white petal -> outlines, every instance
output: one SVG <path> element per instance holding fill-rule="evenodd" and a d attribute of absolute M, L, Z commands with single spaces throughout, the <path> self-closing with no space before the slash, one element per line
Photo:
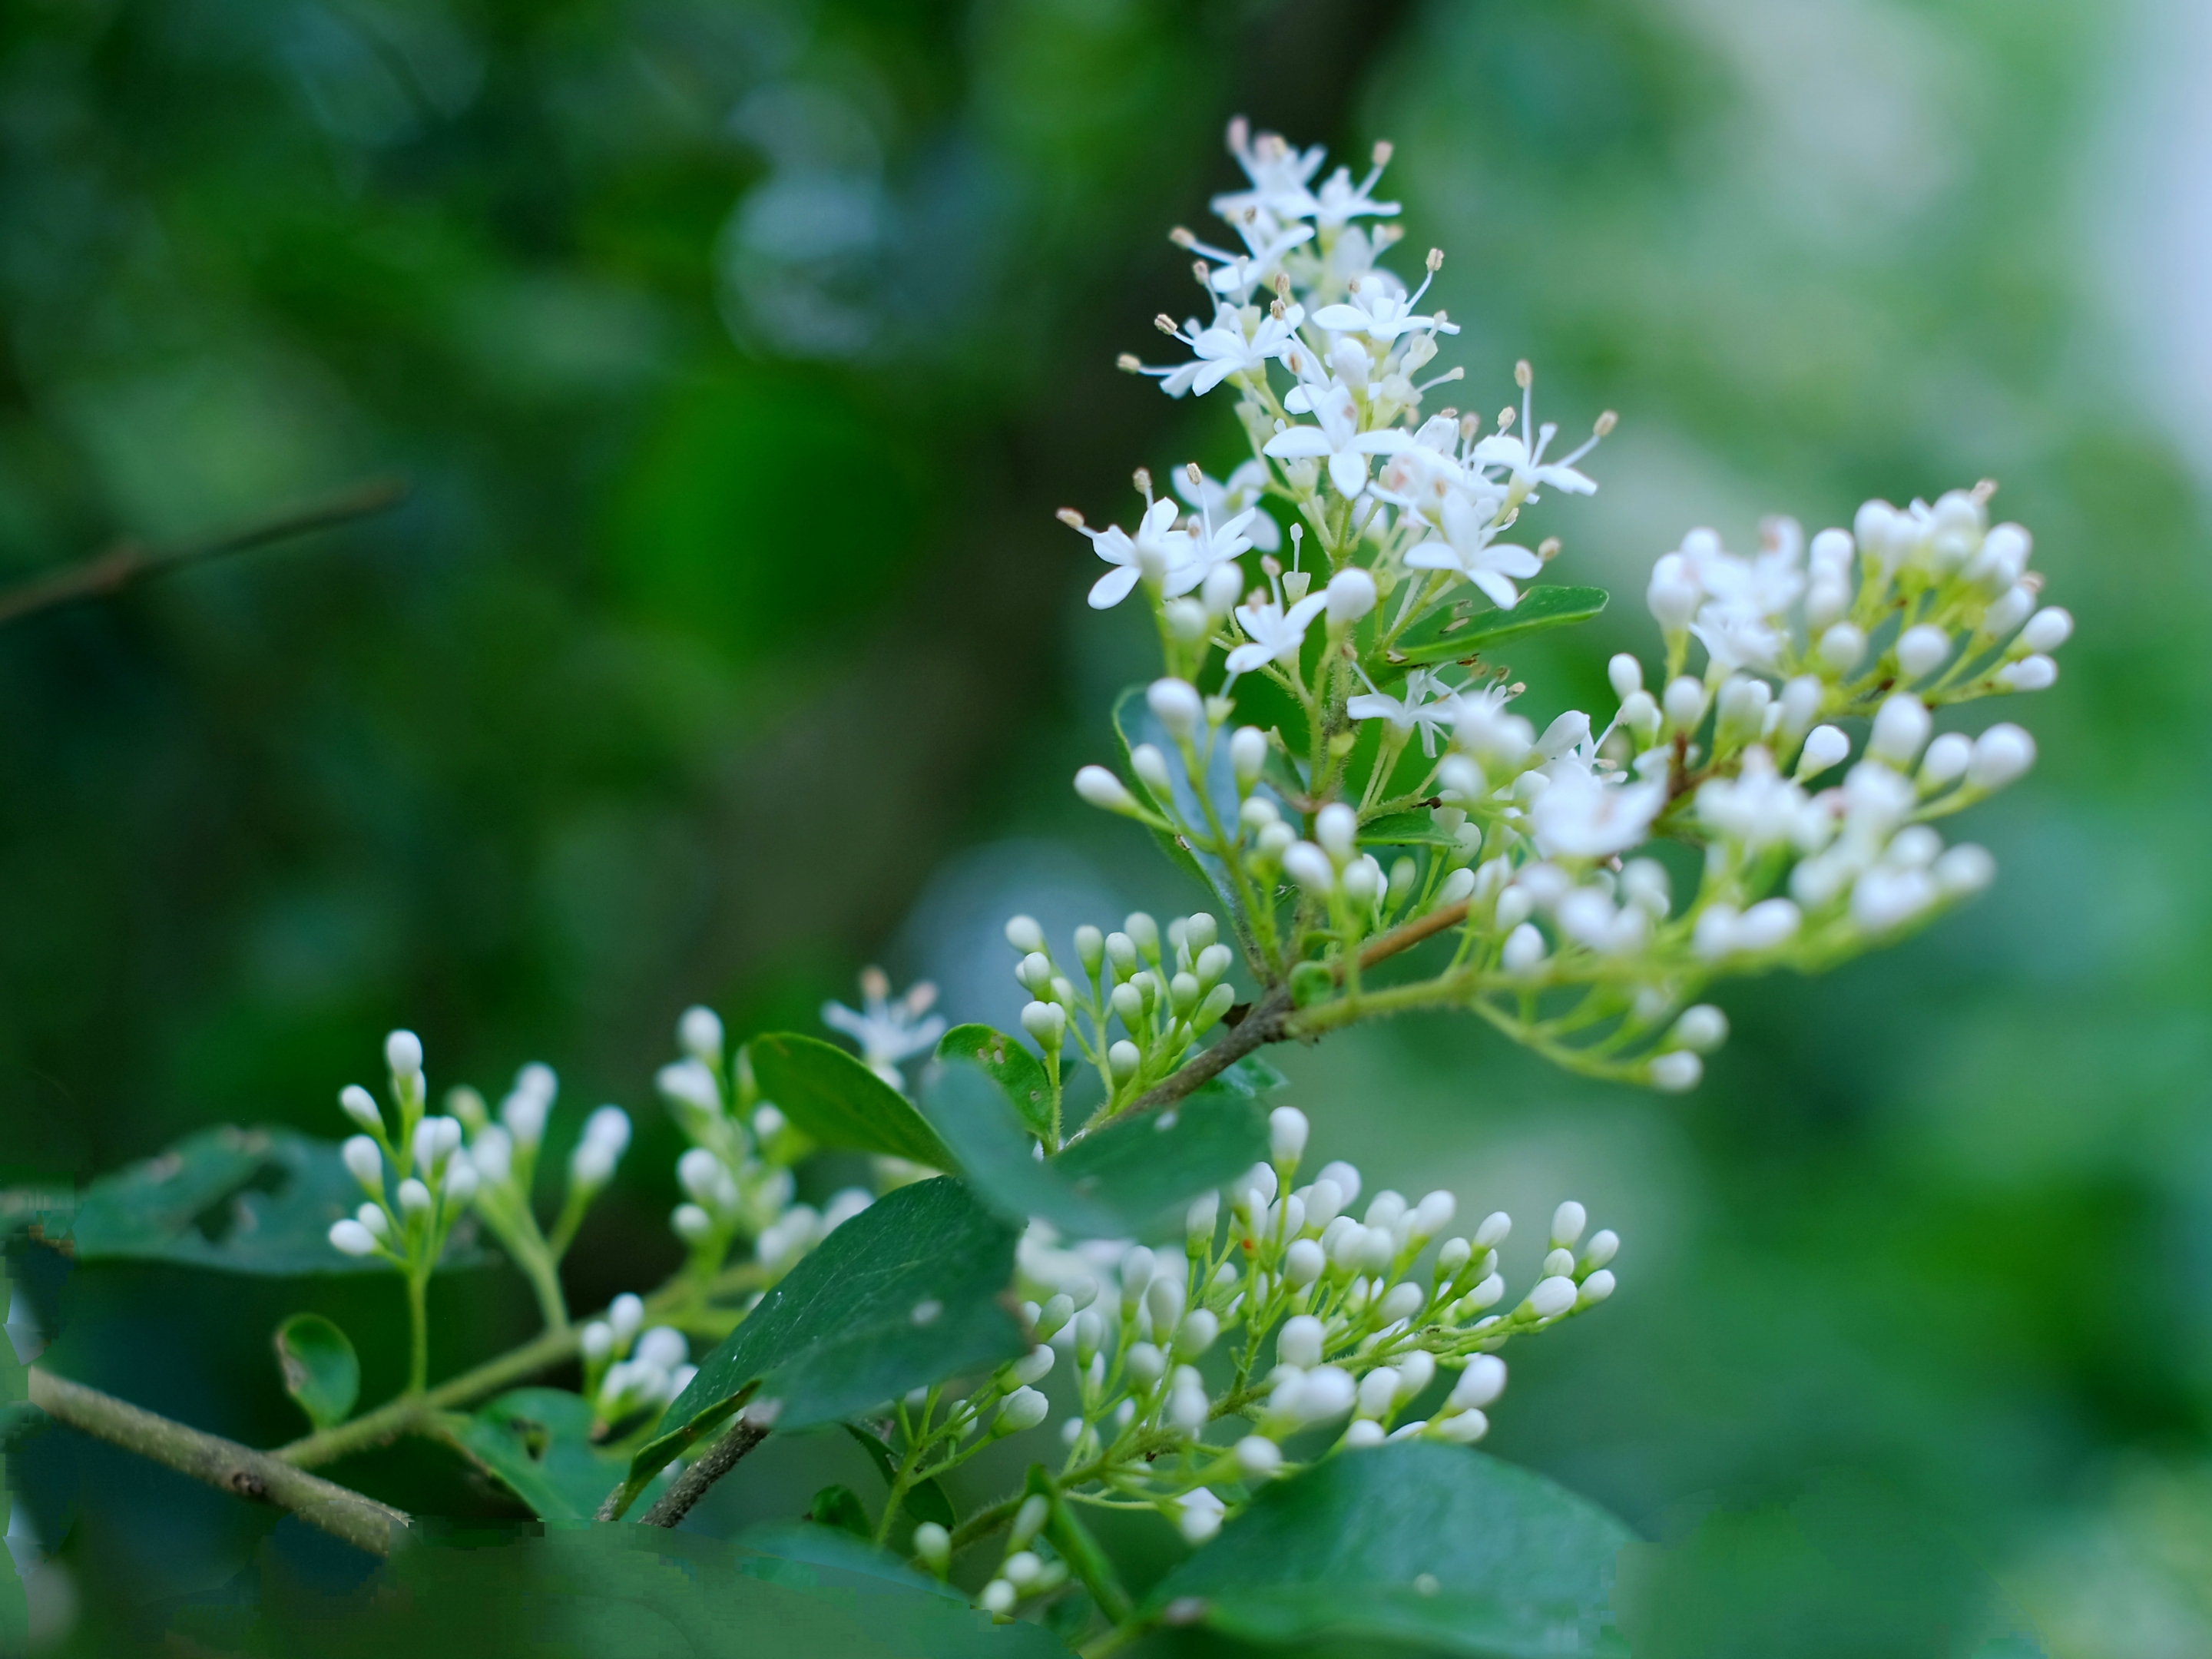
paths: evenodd
<path fill-rule="evenodd" d="M 1124 564 L 1104 574 L 1094 585 L 1087 598 L 1091 608 L 1103 610 L 1113 607 L 1127 595 L 1136 583 L 1138 573 L 1133 564 Z"/>

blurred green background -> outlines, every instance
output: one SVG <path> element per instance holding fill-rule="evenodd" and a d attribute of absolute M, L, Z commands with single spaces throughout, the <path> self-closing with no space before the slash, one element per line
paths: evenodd
<path fill-rule="evenodd" d="M 1284 1058 L 1324 1156 L 1534 1220 L 1570 1194 L 1625 1235 L 1615 1303 L 1520 1355 L 1490 1446 L 1608 1502 L 1649 1537 L 1638 1656 L 2198 1656 L 2212 1650 L 2212 1130 L 2206 888 L 2206 480 L 2212 476 L 2212 127 L 2198 110 L 2212 28 L 2181 0 L 23 0 L 0 17 L 0 579 L 20 580 L 123 537 L 180 538 L 392 471 L 414 485 L 398 512 L 0 631 L 0 1175 L 105 1170 L 219 1120 L 337 1130 L 336 1088 L 371 1080 L 386 1027 L 421 1030 L 434 1080 L 495 1087 L 525 1059 L 552 1061 L 570 1104 L 623 1102 L 641 1133 L 569 1276 L 581 1304 L 665 1273 L 675 1139 L 647 1093 L 680 1007 L 710 1000 L 740 1029 L 800 1024 L 867 960 L 939 980 L 954 1017 L 1011 1018 L 1000 920 L 1027 908 L 1054 927 L 1187 903 L 1137 836 L 1075 805 L 1065 780 L 1106 748 L 1105 697 L 1146 667 L 1139 619 L 1082 609 L 1092 561 L 1051 510 L 1121 511 L 1129 466 L 1235 458 L 1226 408 L 1173 404 L 1111 368 L 1189 288 L 1164 228 L 1200 220 L 1233 112 L 1353 155 L 1389 137 L 1413 248 L 1437 242 L 1475 404 L 1504 403 L 1521 355 L 1563 422 L 1620 409 L 1595 502 L 1542 509 L 1574 572 L 1619 595 L 1601 623 L 1517 659 L 1539 715 L 1602 702 L 1605 653 L 1656 647 L 1638 601 L 1649 562 L 1701 522 L 1745 544 L 1763 512 L 1846 523 L 1855 504 L 1995 477 L 2079 630 L 2058 685 L 2023 712 L 2044 751 L 2031 779 L 1960 826 L 1998 854 L 2000 884 L 1966 915 L 1827 981 L 1732 988 L 1735 1037 L 1686 1099 L 1561 1079 L 1466 1020 L 1413 1019 Z M 70 1373 L 249 1442 L 294 1433 L 266 1336 L 295 1307 L 396 1334 L 392 1286 L 246 1283 L 27 1266 Z M 268 1517 L 65 1435 L 11 1458 L 18 1523 L 63 1553 L 81 1609 L 67 1644 L 97 1651 L 146 1603 L 223 1582 L 269 1530 Z M 454 1364 L 524 1333 L 520 1283 L 476 1273 L 441 1287 L 438 1351 Z M 845 1453 L 775 1442 L 700 1522 L 793 1511 Z M 342 1473 L 404 1502 L 495 1507 L 426 1450 Z"/>

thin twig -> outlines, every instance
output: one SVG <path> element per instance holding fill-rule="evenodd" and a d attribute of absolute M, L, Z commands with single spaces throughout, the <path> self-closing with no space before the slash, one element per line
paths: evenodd
<path fill-rule="evenodd" d="M 702 1454 L 640 1518 L 643 1525 L 673 1528 L 712 1486 L 768 1436 L 769 1427 L 740 1419 Z M 599 1519 L 615 1519 L 603 1511 Z"/>
<path fill-rule="evenodd" d="M 386 510 L 406 496 L 406 481 L 393 477 L 353 486 L 298 507 L 284 511 L 235 532 L 166 548 L 148 548 L 127 539 L 92 557 L 29 580 L 0 593 L 0 627 L 72 600 L 110 595 L 135 581 L 185 566 L 349 522 Z"/>
<path fill-rule="evenodd" d="M 386 1557 L 392 1548 L 394 1530 L 410 1524 L 406 1513 L 301 1470 L 270 1455 L 157 1415 L 112 1396 L 33 1367 L 29 1370 L 29 1396 L 33 1404 L 58 1421 L 251 1501 L 267 1503 L 297 1514 L 307 1522 L 369 1553 Z"/>

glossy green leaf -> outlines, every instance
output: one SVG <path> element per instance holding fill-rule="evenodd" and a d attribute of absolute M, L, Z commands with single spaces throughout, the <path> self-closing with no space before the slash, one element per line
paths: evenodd
<path fill-rule="evenodd" d="M 957 1513 L 939 1480 L 932 1479 L 908 1487 L 901 1507 L 915 1522 L 931 1522 L 950 1528 L 957 1523 Z M 848 1421 L 840 1425 L 861 1446 L 889 1487 L 896 1480 L 896 1459 L 882 1438 L 864 1425 Z"/>
<path fill-rule="evenodd" d="M 502 1659 L 671 1659 L 675 1656 L 787 1654 L 871 1659 L 1067 1659 L 1067 1648 L 1036 1624 L 1000 1623 L 851 1536 L 819 1526 L 756 1527 L 738 1541 L 644 1525 L 545 1521 L 505 1536 L 480 1527 L 414 1540 L 357 1583 L 300 1589 L 296 1566 L 268 1552 L 220 1595 L 173 1602 L 166 1620 L 170 1647 L 230 1659 L 390 1659 L 393 1654 Z"/>
<path fill-rule="evenodd" d="M 1436 823 L 1429 810 L 1419 808 L 1409 811 L 1385 815 L 1360 826 L 1358 837 L 1363 846 L 1401 846 L 1429 845 L 1453 848 L 1458 844 L 1455 836 L 1446 834 Z"/>
<path fill-rule="evenodd" d="M 328 1228 L 362 1202 L 362 1191 L 343 1164 L 338 1145 L 274 1126 L 246 1129 L 224 1125 L 198 1132 L 159 1155 L 96 1179 L 78 1196 L 64 1245 L 77 1261 L 155 1261 L 274 1277 L 391 1271 L 377 1258 L 347 1257 L 329 1244 Z M 441 1270 L 474 1265 L 485 1259 L 474 1246 L 473 1218 L 463 1217 L 441 1261 Z M 61 1243 L 48 1218 L 47 1242 Z"/>
<path fill-rule="evenodd" d="M 1515 639 L 1591 619 L 1604 609 L 1609 598 L 1604 590 L 1590 586 L 1538 585 L 1524 589 L 1514 608 L 1484 611 L 1455 629 L 1431 632 L 1442 625 L 1434 623 L 1418 625 L 1392 653 L 1388 661 L 1393 668 L 1460 660 Z"/>
<path fill-rule="evenodd" d="M 1220 1184 L 1267 1155 L 1266 1109 L 1253 1072 L 1214 1080 L 1170 1109 L 1139 1114 L 1096 1130 L 1048 1159 L 1034 1158 L 1030 1141 L 1003 1095 L 974 1066 L 954 1063 L 934 1066 L 923 1085 L 928 1109 L 981 1199 L 1011 1220 L 1041 1216 L 1070 1237 L 1114 1237 L 1144 1233 L 1194 1195 Z"/>
<path fill-rule="evenodd" d="M 318 1430 L 343 1421 L 352 1412 L 359 1396 L 360 1365 L 353 1346 L 342 1330 L 330 1320 L 309 1312 L 289 1316 L 277 1329 L 274 1341 L 285 1388 Z"/>
<path fill-rule="evenodd" d="M 941 1177 L 898 1188 L 838 1228 L 769 1291 L 735 1331 L 702 1361 L 696 1376 L 663 1417 L 659 1434 L 636 1455 L 630 1477 L 634 1487 L 672 1457 L 696 1423 L 726 1414 L 740 1398 L 776 1401 L 775 1425 L 787 1430 L 834 1421 L 962 1372 L 993 1367 L 1028 1350 L 1027 1335 L 1006 1302 L 1018 1229 L 979 1205 L 958 1180 Z M 955 1068 L 989 1087 L 970 1066 Z"/>
<path fill-rule="evenodd" d="M 1387 1638 L 1478 1659 L 1550 1659 L 1561 1655 L 1626 1656 L 1610 1606 L 1617 1557 L 1634 1535 L 1606 1510 L 1540 1476 L 1467 1448 L 1413 1440 L 1332 1457 L 1297 1477 L 1263 1488 L 1244 1512 L 1153 1589 L 1146 1613 L 1203 1623 L 1224 1635 L 1260 1644 Z"/>
<path fill-rule="evenodd" d="M 1049 1081 L 1041 1061 L 1024 1043 L 985 1024 L 963 1024 L 946 1032 L 935 1050 L 938 1059 L 963 1060 L 977 1067 L 1000 1086 L 1030 1132 L 1042 1137 L 1049 1133 L 1051 1113 Z"/>
<path fill-rule="evenodd" d="M 629 1472 L 629 1458 L 592 1442 L 594 1413 L 590 1401 L 573 1392 L 549 1388 L 526 1388 L 506 1393 L 450 1425 L 455 1441 L 475 1460 L 544 1520 L 588 1520 Z"/>
<path fill-rule="evenodd" d="M 788 1032 L 757 1036 L 747 1045 L 755 1078 L 764 1097 L 775 1104 L 793 1127 L 822 1148 L 889 1154 L 933 1169 L 951 1168 L 948 1154 L 934 1132 L 910 1103 L 848 1051 L 812 1037 Z"/>

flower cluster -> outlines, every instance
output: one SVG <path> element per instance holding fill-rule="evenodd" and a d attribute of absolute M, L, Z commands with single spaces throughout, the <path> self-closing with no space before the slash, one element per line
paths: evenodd
<path fill-rule="evenodd" d="M 595 1419 L 611 1435 L 618 1425 L 631 1424 L 647 1413 L 655 1417 L 688 1386 L 696 1369 L 688 1364 L 690 1346 L 682 1331 L 665 1324 L 644 1329 L 645 1303 L 638 1295 L 626 1292 L 613 1298 L 604 1317 L 586 1323 L 579 1334 L 585 1376 L 583 1394 L 593 1401 Z"/>
<path fill-rule="evenodd" d="M 1498 1258 L 1512 1222 L 1492 1213 L 1468 1234 L 1444 1237 L 1458 1209 L 1451 1193 L 1377 1193 L 1356 1212 L 1363 1179 L 1352 1164 L 1332 1161 L 1295 1188 L 1309 1131 L 1304 1114 L 1285 1106 L 1271 1113 L 1271 1158 L 1190 1205 L 1180 1253 L 1121 1242 L 1063 1249 L 1035 1223 L 1018 1256 L 1028 1318 L 1040 1345 L 948 1407 L 938 1390 L 925 1390 L 896 1407 L 897 1454 L 915 1482 L 957 1466 L 989 1438 L 1042 1423 L 1048 1407 L 1037 1385 L 1065 1362 L 1076 1411 L 1063 1422 L 1060 1488 L 1093 1504 L 1156 1511 L 1195 1543 L 1211 1536 L 1261 1485 L 1331 1454 L 1415 1437 L 1467 1443 L 1481 1438 L 1507 1376 L 1500 1347 L 1590 1307 L 1613 1292 L 1616 1235 L 1590 1233 L 1582 1205 L 1559 1205 L 1538 1278 L 1517 1302 L 1510 1298 Z M 1066 1573 L 1018 1516 L 981 1605 L 1000 1613 L 1058 1587 Z M 915 1534 L 916 1555 L 942 1570 L 946 1540 L 922 1528 Z"/>
<path fill-rule="evenodd" d="M 1417 289 L 1382 266 L 1398 206 L 1374 197 L 1388 147 L 1363 180 L 1282 141 L 1234 125 L 1229 140 L 1248 185 L 1214 201 L 1242 247 L 1218 248 L 1182 231 L 1212 316 L 1160 325 L 1194 356 L 1164 368 L 1122 360 L 1178 397 L 1228 389 L 1253 454 L 1221 483 L 1191 465 L 1176 479 L 1187 511 L 1136 475 L 1146 505 L 1133 533 L 1062 512 L 1109 567 L 1090 597 L 1102 609 L 1139 593 L 1156 615 L 1165 671 L 1123 719 L 1127 772 L 1086 765 L 1074 781 L 1082 798 L 1169 836 L 1216 893 L 1225 919 L 1176 962 L 1122 960 L 1093 928 L 1076 939 L 1083 976 L 1061 972 L 1018 918 L 1030 1032 L 1054 1068 L 1066 1033 L 1107 1082 L 1109 1109 L 1135 1098 L 1234 1004 L 1223 980 L 1238 954 L 1262 994 L 1288 1005 L 1277 1035 L 1307 1036 L 1395 1006 L 1460 1005 L 1577 1070 L 1671 1088 L 1692 1087 L 1727 1023 L 1698 995 L 1719 974 L 1826 966 L 1924 921 L 1992 879 L 1986 852 L 1943 843 L 1929 822 L 1987 797 L 2033 763 L 2034 743 L 2017 725 L 1936 734 L 1935 711 L 1978 697 L 2047 688 L 2071 617 L 2039 604 L 2026 530 L 1989 521 L 1990 484 L 1897 508 L 1878 501 L 1813 538 L 1778 518 L 1747 557 L 1699 529 L 1656 562 L 1648 595 L 1665 651 L 1653 690 L 1636 657 L 1613 659 L 1612 718 L 1569 710 L 1539 730 L 1514 707 L 1526 689 L 1493 660 L 1497 642 L 1595 611 L 1595 590 L 1534 586 L 1560 545 L 1504 539 L 1526 508 L 1597 489 L 1581 463 L 1614 423 L 1609 412 L 1567 453 L 1535 410 L 1530 365 L 1494 422 L 1425 402 L 1449 374 L 1417 382 L 1455 325 L 1424 302 L 1443 259 L 1432 250 Z M 1441 971 L 1418 984 L 1363 985 L 1366 969 L 1440 935 Z M 1652 840 L 1684 842 L 1705 854 L 1695 891 L 1677 896 L 1662 861 L 1630 856 Z M 1219 933 L 1223 954 L 1208 977 L 1199 957 Z M 1159 980 L 1198 990 L 1179 1006 Z"/>

